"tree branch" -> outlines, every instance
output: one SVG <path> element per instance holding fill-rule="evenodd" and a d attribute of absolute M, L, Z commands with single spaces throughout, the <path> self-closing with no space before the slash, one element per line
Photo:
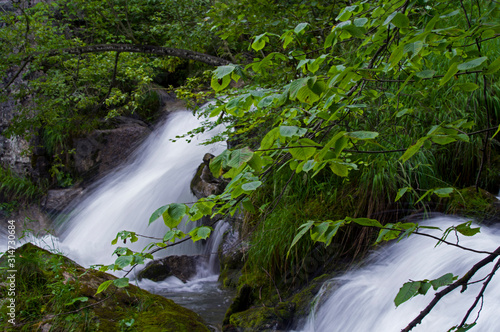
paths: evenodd
<path fill-rule="evenodd" d="M 482 298 L 487 287 L 495 273 L 499 268 L 500 266 L 500 259 L 499 259 L 491 272 L 488 276 L 487 280 L 483 283 L 483 286 L 480 291 L 473 304 L 469 309 L 467 313 L 458 327 L 463 327 L 466 322 L 467 319 L 472 312 L 472 311 L 477 305 L 480 299 Z"/>
<path fill-rule="evenodd" d="M 455 289 L 461 286 L 466 287 L 468 282 L 476 272 L 486 265 L 490 263 L 497 258 L 500 253 L 500 247 L 498 247 L 493 253 L 474 265 L 464 276 L 447 287 L 441 291 L 435 294 L 434 298 L 425 309 L 421 311 L 419 315 L 403 329 L 402 328 L 401 332 L 407 332 L 413 329 L 416 325 L 420 324 L 422 320 L 433 308 L 443 297 Z"/>

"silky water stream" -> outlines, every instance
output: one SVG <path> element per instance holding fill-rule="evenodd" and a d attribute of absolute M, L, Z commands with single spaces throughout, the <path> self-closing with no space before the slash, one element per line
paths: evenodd
<path fill-rule="evenodd" d="M 198 166 L 207 152 L 217 155 L 225 148 L 225 144 L 220 143 L 207 146 L 199 144 L 213 136 L 216 132 L 210 132 L 194 137 L 190 143 L 182 139 L 172 142 L 175 138 L 201 125 L 200 121 L 187 111 L 179 111 L 169 115 L 167 122 L 160 126 L 139 146 L 126 164 L 108 175 L 92 187 L 84 198 L 69 208 L 69 212 L 56 230 L 59 236 L 59 250 L 70 258 L 87 267 L 93 264 L 110 264 L 117 258 L 111 254 L 117 248 L 110 243 L 122 229 L 146 236 L 161 237 L 168 230 L 161 219 L 148 226 L 150 215 L 160 206 L 170 203 L 189 203 L 197 200 L 190 191 L 190 183 Z M 221 220 L 206 245 L 189 242 L 163 250 L 157 257 L 169 255 L 185 255 L 206 254 L 209 258 L 206 266 L 200 267 L 197 277 L 185 284 L 175 277 L 159 282 L 154 282 L 144 279 L 140 282 L 134 281 L 141 287 L 158 294 L 163 295 L 200 314 L 210 324 L 220 324 L 232 294 L 219 289 L 216 251 L 227 225 Z M 140 239 L 137 243 L 127 244 L 130 249 L 140 251 L 149 243 L 150 239 Z M 183 222 L 180 227 L 186 232 L 195 226 L 192 222 L 187 225 Z"/>
<path fill-rule="evenodd" d="M 317 297 L 315 307 L 300 331 L 315 332 L 391 332 L 401 331 L 423 310 L 434 297 L 432 287 L 425 296 L 418 295 L 396 308 L 393 301 L 401 286 L 410 280 L 435 279 L 450 272 L 461 277 L 475 264 L 487 256 L 443 244 L 436 247 L 436 240 L 426 237 L 414 235 L 410 238 L 377 249 L 363 266 L 325 283 Z M 452 327 L 459 324 L 476 298 L 483 284 L 485 276 L 491 272 L 494 263 L 486 266 L 475 275 L 471 281 L 481 281 L 469 286 L 463 294 L 458 288 L 443 298 L 434 308 L 421 324 L 412 330 L 416 332 L 446 332 Z M 468 324 L 472 323 L 480 311 L 476 326 L 470 331 L 489 332 L 500 332 L 500 276 L 497 272 L 484 293 L 483 304 L 479 304 L 469 317 Z M 460 236 L 459 244 L 464 247 L 493 252 L 500 244 L 500 228 L 481 225 L 480 233 L 470 237 Z M 447 217 L 438 217 L 427 222 L 442 229 L 465 222 L 457 218 Z M 455 234 L 450 234 L 448 240 L 456 241 Z M 432 232 L 438 237 L 440 233 Z"/>

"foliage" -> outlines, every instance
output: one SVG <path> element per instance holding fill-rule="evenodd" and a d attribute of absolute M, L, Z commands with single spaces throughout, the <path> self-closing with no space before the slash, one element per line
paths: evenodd
<path fill-rule="evenodd" d="M 232 61 L 214 70 L 209 84 L 217 94 L 214 103 L 198 113 L 214 120 L 208 127 L 224 122 L 228 126 L 223 138 L 236 144 L 209 162 L 213 176 L 228 179 L 228 185 L 222 194 L 202 199 L 192 205 L 174 203 L 158 208 L 148 223 L 162 219 L 169 230 L 163 237 L 146 248 L 157 250 L 188 239 L 197 240 L 206 238 L 211 230 L 204 226 L 184 235 L 177 227 L 184 217 L 194 222 L 204 216 L 231 215 L 245 211 L 254 215 L 255 227 L 272 215 L 294 176 L 313 181 L 321 194 L 338 190 L 337 199 L 343 201 L 347 192 L 367 208 L 342 210 L 345 215 L 321 214 L 282 225 L 275 221 L 269 226 L 286 227 L 284 240 L 289 246 L 274 246 L 260 256 L 272 266 L 284 263 L 298 246 L 309 247 L 313 243 L 330 244 L 342 227 L 375 228 L 379 238 L 368 238 L 377 242 L 405 238 L 423 227 L 411 222 L 388 223 L 373 218 L 391 204 L 398 209 L 429 209 L 431 203 L 458 195 L 461 186 L 498 190 L 499 150 L 498 131 L 500 120 L 498 78 L 500 74 L 499 25 L 500 8 L 497 2 L 408 0 L 332 2 L 326 1 L 292 1 L 280 2 L 219 0 L 211 2 L 196 1 L 190 10 L 186 2 L 154 1 L 163 11 L 153 10 L 146 1 L 118 1 L 109 2 L 69 0 L 38 5 L 24 12 L 31 20 L 29 34 L 25 23 L 16 24 L 10 16 L 4 18 L 6 37 L 1 46 L 20 45 L 20 52 L 7 53 L 4 72 L 13 65 L 22 65 L 25 55 L 33 56 L 32 45 L 38 45 L 37 50 L 105 43 L 137 44 L 146 43 L 207 51 L 213 49 Z M 61 119 L 57 125 L 68 126 L 67 121 L 77 121 L 78 115 L 99 112 L 108 117 L 135 108 L 140 89 L 151 83 L 154 68 L 175 69 L 179 60 L 156 58 L 152 55 L 115 52 L 80 54 L 77 58 L 63 52 L 47 58 L 42 56 L 29 61 L 29 73 L 42 71 L 44 76 L 32 78 L 28 88 L 18 90 L 14 97 L 19 98 L 35 91 L 47 106 L 18 129 Z M 141 263 L 151 255 L 146 250 L 137 254 L 119 246 L 115 263 L 101 268 L 115 270 Z M 429 288 L 433 281 L 424 281 L 404 286 L 405 295 L 398 298 L 396 305 Z M 63 19 L 58 23 L 43 25 L 50 18 L 51 8 L 59 9 Z M 130 239 L 138 238 L 134 232 L 121 232 L 113 242 Z M 470 225 L 461 225 L 449 232 L 474 232 Z M 256 206 L 260 196 L 273 199 L 271 204 Z M 288 181 L 275 181 L 287 173 L 291 173 Z M 242 90 L 230 87 L 243 82 L 247 84 Z M 457 328 L 466 328 L 466 318 Z M 257 250 L 262 238 L 255 237 Z M 273 244 L 280 238 L 274 234 Z"/>
<path fill-rule="evenodd" d="M 43 194 L 45 189 L 46 184 L 42 182 L 38 184 L 33 183 L 29 178 L 22 176 L 14 174 L 12 170 L 0 167 L 0 194 L 11 197 L 9 202 L 34 200 L 40 198 Z"/>

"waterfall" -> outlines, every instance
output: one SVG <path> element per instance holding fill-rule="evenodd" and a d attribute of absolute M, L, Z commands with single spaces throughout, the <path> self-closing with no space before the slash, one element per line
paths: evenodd
<path fill-rule="evenodd" d="M 421 236 L 413 235 L 408 239 L 382 247 L 372 254 L 366 265 L 327 282 L 316 298 L 316 306 L 301 330 L 305 331 L 380 332 L 400 331 L 420 313 L 434 297 L 432 287 L 425 296 L 419 295 L 396 307 L 393 301 L 401 286 L 410 280 L 435 279 L 450 272 L 461 277 L 476 263 L 487 255 L 470 252 L 444 244 L 435 247 L 436 240 Z M 413 331 L 448 331 L 451 327 L 460 324 L 468 309 L 472 305 L 482 286 L 483 281 L 469 286 L 464 293 L 460 293 L 460 288 L 445 296 Z M 471 331 L 493 332 L 500 330 L 500 315 L 498 311 L 500 304 L 500 276 L 497 272 L 485 292 L 483 305 L 476 325 Z M 493 252 L 500 244 L 500 229 L 482 225 L 480 233 L 472 237 L 460 236 L 459 244 L 465 247 Z M 465 221 L 457 218 L 439 217 L 428 222 L 443 229 Z M 493 264 L 489 264 L 476 274 L 471 281 L 481 280 L 492 271 Z M 479 303 L 466 322 L 471 323 L 476 319 L 480 305 Z M 453 242 L 457 240 L 453 232 L 447 239 Z M 440 237 L 438 232 L 432 233 Z"/>
<path fill-rule="evenodd" d="M 156 209 L 168 203 L 185 203 L 197 201 L 190 191 L 190 182 L 205 153 L 219 154 L 226 146 L 222 143 L 206 146 L 200 144 L 215 134 L 211 132 L 195 136 L 189 144 L 183 139 L 172 142 L 175 138 L 201 125 L 200 121 L 187 111 L 179 111 L 169 115 L 168 120 L 151 134 L 149 138 L 139 146 L 126 165 L 108 175 L 98 182 L 87 196 L 75 206 L 70 207 L 71 212 L 58 230 L 61 249 L 68 256 L 84 266 L 98 263 L 109 264 L 116 259 L 111 255 L 118 246 L 124 246 L 120 240 L 117 246 L 111 245 L 111 241 L 115 238 L 117 233 L 123 230 L 132 231 L 142 235 L 162 238 L 167 229 L 162 220 L 155 221 L 148 227 L 149 218 Z M 167 254 L 192 254 L 199 253 L 200 248 L 191 242 L 187 242 L 181 245 L 169 248 Z M 132 244 L 127 242 L 126 246 L 134 250 L 142 250 L 151 240 L 142 239 Z M 179 227 L 194 227 L 183 222 Z"/>

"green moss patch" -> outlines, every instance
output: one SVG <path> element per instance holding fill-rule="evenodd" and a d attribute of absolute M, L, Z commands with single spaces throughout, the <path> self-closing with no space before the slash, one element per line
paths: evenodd
<path fill-rule="evenodd" d="M 197 314 L 176 304 L 171 300 L 152 294 L 133 285 L 123 288 L 110 287 L 105 291 L 96 295 L 97 289 L 102 282 L 117 278 L 109 274 L 89 269 L 85 269 L 62 255 L 54 254 L 30 244 L 26 244 L 15 251 L 16 263 L 16 316 L 15 325 L 8 323 L 7 307 L 2 304 L 8 297 L 8 288 L 6 283 L 0 284 L 0 295 L 2 303 L 0 314 L 0 325 L 4 326 L 6 331 L 29 331 L 41 329 L 55 331 L 210 331 Z M 6 268 L 9 258 L 5 255 L 0 258 L 0 266 Z M 2 280 L 6 280 L 7 269 L 2 269 L 0 273 Z"/>

